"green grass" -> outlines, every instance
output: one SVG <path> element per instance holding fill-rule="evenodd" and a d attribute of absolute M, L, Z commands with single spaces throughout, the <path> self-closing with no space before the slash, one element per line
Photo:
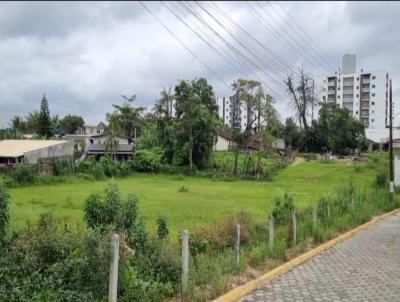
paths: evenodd
<path fill-rule="evenodd" d="M 318 197 L 331 191 L 334 186 L 348 180 L 352 174 L 354 184 L 358 186 L 370 186 L 375 176 L 375 171 L 367 168 L 355 173 L 354 166 L 339 162 L 332 163 L 307 162 L 297 165 L 293 165 L 284 169 L 270 182 L 262 182 L 241 180 L 229 181 L 215 180 L 207 178 L 148 174 L 137 174 L 131 177 L 114 180 L 123 194 L 133 193 L 138 197 L 140 202 L 139 207 L 149 228 L 154 230 L 156 218 L 161 215 L 167 216 L 172 236 L 176 236 L 179 229 L 190 228 L 196 225 L 210 223 L 231 212 L 243 210 L 252 214 L 256 220 L 261 221 L 267 220 L 268 215 L 274 204 L 274 197 L 281 197 L 286 191 L 293 196 L 296 204 L 301 207 L 310 205 L 315 202 Z M 18 229 L 26 224 L 27 219 L 34 223 L 42 213 L 50 211 L 63 222 L 71 226 L 79 225 L 83 226 L 83 208 L 86 197 L 93 192 L 102 193 L 109 181 L 92 182 L 88 181 L 80 181 L 60 184 L 24 187 L 10 189 L 11 199 L 11 225 L 13 229 Z M 188 191 L 179 192 L 183 185 Z"/>

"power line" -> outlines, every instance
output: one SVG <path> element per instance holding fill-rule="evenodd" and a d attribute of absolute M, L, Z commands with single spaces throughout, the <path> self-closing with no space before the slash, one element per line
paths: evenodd
<path fill-rule="evenodd" d="M 212 2 L 208 2 L 214 9 L 218 11 L 224 16 L 232 23 L 236 25 L 240 30 L 245 35 L 254 42 L 256 46 L 257 44 L 262 50 L 266 51 L 272 55 L 276 61 L 280 63 L 281 65 L 282 70 L 285 70 L 285 72 L 290 71 L 292 71 L 292 68 L 281 58 L 271 50 L 253 36 L 237 23 L 227 14 L 219 7 L 214 3 Z"/>
<path fill-rule="evenodd" d="M 172 14 L 186 26 L 209 47 L 213 50 L 227 62 L 232 69 L 232 66 L 230 60 L 215 46 L 211 44 L 208 40 L 204 38 L 186 22 L 178 15 L 165 4 L 166 3 L 161 2 L 162 5 L 167 8 L 168 11 Z M 199 30 L 206 36 L 208 35 L 198 26 L 194 23 L 194 24 L 197 28 Z M 245 70 L 247 66 L 244 67 L 240 66 Z M 242 71 L 243 70 L 238 71 L 241 73 Z M 234 60 L 235 62 L 238 60 Z M 248 72 L 248 71 L 249 70 L 245 71 Z M 250 72 L 251 74 L 251 69 Z"/>
<path fill-rule="evenodd" d="M 281 5 L 279 1 L 275 1 L 281 8 L 292 21 L 293 21 L 300 31 L 304 33 L 305 37 L 306 37 L 315 45 L 316 49 L 318 49 L 330 63 L 336 70 L 336 63 L 324 52 L 312 38 L 302 27 L 289 13 L 284 6 Z"/>
<path fill-rule="evenodd" d="M 307 54 L 310 56 L 310 63 L 312 58 L 312 60 L 314 60 L 319 68 L 323 68 L 321 64 L 320 65 L 321 62 L 318 57 L 314 56 L 314 54 L 313 53 L 309 51 L 309 49 L 305 47 L 293 36 L 291 32 L 287 30 L 284 26 L 277 21 L 273 15 L 269 12 L 267 8 L 260 3 L 257 3 L 262 10 L 268 15 L 275 24 L 277 24 L 278 29 L 283 30 L 291 40 Z M 324 69 L 320 69 L 325 71 L 327 71 Z M 330 74 L 329 70 L 327 73 Z"/>
<path fill-rule="evenodd" d="M 228 84 L 215 73 L 207 64 L 203 61 L 180 40 L 167 25 L 166 25 L 155 15 L 153 13 L 143 2 L 144 1 L 139 1 L 139 2 L 147 12 L 157 20 L 159 24 L 163 26 L 165 30 L 167 30 L 178 42 L 181 46 L 182 46 L 196 59 L 204 66 L 219 80 L 226 86 L 229 88 L 231 88 Z"/>
<path fill-rule="evenodd" d="M 314 63 L 309 61 L 307 57 L 306 57 L 301 53 L 284 37 L 277 31 L 275 27 L 268 23 L 266 23 L 265 18 L 252 6 L 251 6 L 249 2 L 245 2 L 249 7 L 253 13 L 261 22 L 267 30 L 275 36 L 277 40 L 278 40 L 287 46 L 292 52 L 294 54 L 297 56 L 303 57 L 303 59 L 307 60 L 310 65 L 317 70 L 319 70 L 318 72 L 322 72 L 319 68 L 314 65 Z M 324 74 L 324 72 L 321 73 Z"/>
<path fill-rule="evenodd" d="M 216 35 L 220 38 L 228 48 L 236 53 L 245 60 L 249 65 L 254 67 L 264 73 L 266 77 L 272 79 L 272 80 L 277 82 L 278 85 L 282 85 L 283 87 L 283 84 L 278 81 L 274 79 L 267 73 L 256 63 L 250 59 L 239 50 L 230 43 L 223 37 L 217 32 L 206 22 L 201 18 L 199 17 L 197 13 L 193 12 L 193 10 L 188 7 L 181 1 L 178 2 L 184 7 L 194 16 L 205 25 Z M 272 90 L 270 87 L 269 88 Z"/>

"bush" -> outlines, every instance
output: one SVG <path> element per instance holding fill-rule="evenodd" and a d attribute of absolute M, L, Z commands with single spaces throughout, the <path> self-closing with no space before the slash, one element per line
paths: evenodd
<path fill-rule="evenodd" d="M 169 232 L 167 224 L 167 218 L 165 217 L 158 217 L 156 221 L 157 227 L 157 234 L 159 239 L 162 240 L 167 239 Z"/>
<path fill-rule="evenodd" d="M 280 199 L 276 199 L 275 206 L 275 207 L 272 212 L 272 217 L 273 215 L 274 219 L 275 226 L 279 226 L 286 225 L 288 224 L 290 217 L 291 214 L 295 208 L 293 200 L 293 198 L 286 193 L 285 194 L 283 200 Z"/>
<path fill-rule="evenodd" d="M 73 166 L 72 168 L 73 162 L 71 158 L 55 158 L 53 162 L 53 174 L 54 176 L 67 175 L 71 174 L 73 171 Z"/>
<path fill-rule="evenodd" d="M 84 211 L 84 215 L 88 228 L 98 228 L 103 231 L 110 227 L 114 227 L 118 230 L 129 231 L 135 224 L 135 222 L 138 215 L 137 199 L 130 194 L 126 200 L 122 200 L 117 186 L 114 184 L 110 184 L 105 191 L 104 199 L 100 195 L 94 194 L 90 195 L 86 201 Z"/>
<path fill-rule="evenodd" d="M 14 179 L 15 183 L 20 184 L 29 185 L 35 183 L 37 176 L 37 172 L 36 167 L 26 163 L 19 163 L 21 164 L 17 164 L 12 174 L 12 178 Z"/>
<path fill-rule="evenodd" d="M 136 150 L 133 156 L 133 167 L 136 171 L 145 172 L 150 172 L 157 171 L 160 169 L 161 165 L 161 154 L 160 150 L 156 149 L 151 149 L 153 150 Z"/>
<path fill-rule="evenodd" d="M 9 215 L 9 194 L 6 188 L 5 187 L 3 179 L 0 176 L 0 241 L 3 239 L 6 233 L 9 221 L 10 216 Z"/>
<path fill-rule="evenodd" d="M 382 188 L 386 187 L 387 183 L 387 178 L 388 180 L 387 173 L 383 171 L 382 171 L 378 173 L 377 172 L 375 179 L 375 183 L 378 187 Z"/>

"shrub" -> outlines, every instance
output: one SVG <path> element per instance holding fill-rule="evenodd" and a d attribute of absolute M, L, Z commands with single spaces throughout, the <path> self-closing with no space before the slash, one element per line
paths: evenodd
<path fill-rule="evenodd" d="M 383 188 L 387 185 L 387 173 L 383 171 L 382 171 L 378 173 L 377 172 L 375 179 L 375 183 L 378 187 Z"/>
<path fill-rule="evenodd" d="M 189 188 L 188 188 L 183 185 L 179 188 L 178 192 L 189 192 Z"/>
<path fill-rule="evenodd" d="M 71 174 L 73 170 L 72 166 L 73 162 L 72 162 L 71 158 L 55 158 L 53 162 L 53 174 L 54 176 L 67 175 Z"/>
<path fill-rule="evenodd" d="M 133 166 L 135 170 L 143 172 L 148 172 L 157 171 L 160 169 L 161 165 L 161 154 L 158 149 L 155 149 L 151 150 L 136 150 L 133 156 Z"/>
<path fill-rule="evenodd" d="M 131 195 L 125 200 L 121 199 L 117 184 L 109 184 L 105 191 L 105 195 L 104 198 L 96 194 L 91 194 L 86 201 L 84 211 L 84 217 L 89 228 L 98 228 L 102 231 L 104 231 L 109 227 L 114 227 L 119 230 L 129 231 L 135 224 L 136 219 L 138 215 L 137 199 Z"/>
<path fill-rule="evenodd" d="M 34 183 L 37 177 L 37 171 L 35 167 L 29 164 L 25 163 L 19 163 L 21 164 L 17 164 L 12 174 L 12 176 L 15 182 L 19 184 L 29 185 Z"/>
<path fill-rule="evenodd" d="M 6 188 L 5 187 L 3 179 L 0 176 L 0 241 L 3 239 L 6 233 L 9 221 L 10 216 L 9 215 L 9 194 Z"/>
<path fill-rule="evenodd" d="M 235 242 L 236 234 L 236 224 L 240 224 L 241 228 L 241 234 L 240 239 L 242 244 L 246 243 L 250 237 L 251 222 L 251 218 L 249 214 L 242 212 L 237 214 L 231 214 L 217 221 L 212 224 L 207 225 L 198 227 L 193 230 L 191 237 L 196 241 L 201 243 L 205 241 L 210 248 L 217 250 L 222 250 L 226 248 L 233 247 Z"/>
<path fill-rule="evenodd" d="M 289 221 L 291 213 L 292 213 L 295 207 L 294 205 L 293 198 L 286 193 L 285 194 L 283 200 L 283 201 L 280 199 L 276 199 L 275 206 L 275 207 L 272 212 L 272 216 L 274 217 L 274 221 L 276 226 L 287 225 Z"/>
<path fill-rule="evenodd" d="M 159 239 L 162 240 L 166 239 L 168 236 L 169 232 L 167 224 L 167 218 L 165 217 L 158 217 L 156 221 L 157 227 L 157 234 Z"/>

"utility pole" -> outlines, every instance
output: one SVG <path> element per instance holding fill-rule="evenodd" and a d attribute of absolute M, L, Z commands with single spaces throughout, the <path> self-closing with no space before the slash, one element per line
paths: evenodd
<path fill-rule="evenodd" d="M 315 101 L 314 88 L 315 82 L 314 84 L 314 79 L 312 79 L 312 109 L 311 118 L 311 122 L 313 121 L 314 117 L 314 105 Z"/>
<path fill-rule="evenodd" d="M 393 131 L 392 100 L 392 79 L 390 79 L 389 85 L 389 138 L 389 158 L 390 180 L 389 189 L 390 199 L 392 200 L 394 196 L 394 175 L 393 154 Z"/>

